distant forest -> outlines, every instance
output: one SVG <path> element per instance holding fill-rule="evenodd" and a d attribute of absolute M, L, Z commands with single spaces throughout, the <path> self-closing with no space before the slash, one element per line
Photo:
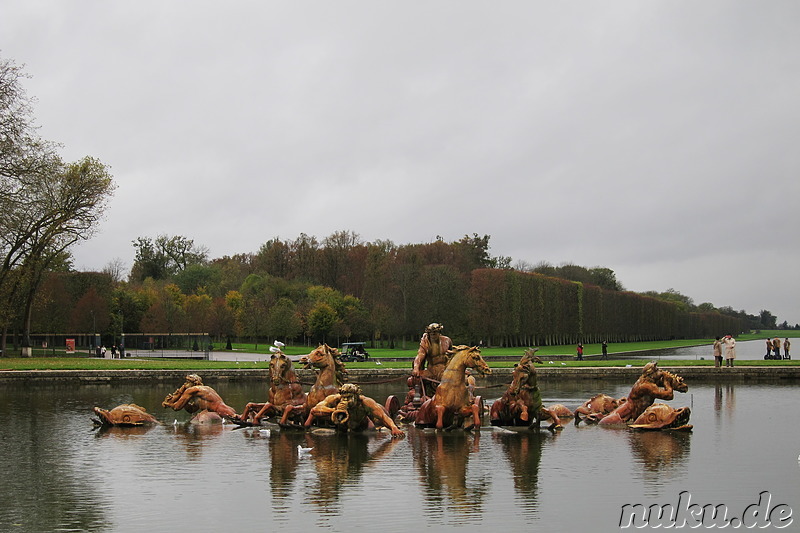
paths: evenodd
<path fill-rule="evenodd" d="M 765 310 L 758 316 L 706 303 L 695 306 L 691 299 L 675 291 L 642 293 L 626 292 L 610 268 L 570 265 L 511 265 L 511 258 L 489 255 L 489 236 L 468 235 L 457 241 L 397 245 L 389 241 L 363 242 L 355 232 L 339 231 L 322 240 L 303 234 L 293 241 L 270 239 L 256 252 L 209 260 L 207 250 L 182 236 L 139 237 L 133 244 L 136 258 L 126 280 L 119 259 L 100 272 L 77 272 L 66 267 L 45 274 L 32 308 L 31 333 L 102 333 L 104 342 L 111 344 L 123 333 L 209 333 L 215 343 L 228 341 L 267 342 L 278 339 L 291 343 L 366 341 L 393 347 L 418 338 L 428 322 L 440 322 L 456 343 L 514 346 L 699 338 L 777 326 L 773 315 Z"/>

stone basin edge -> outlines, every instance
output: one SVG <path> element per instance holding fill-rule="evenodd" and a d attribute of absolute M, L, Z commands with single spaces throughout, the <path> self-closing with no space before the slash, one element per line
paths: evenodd
<path fill-rule="evenodd" d="M 0 384 L 75 382 L 93 383 L 127 381 L 182 382 L 186 374 L 197 373 L 207 382 L 228 381 L 268 380 L 268 369 L 216 369 L 191 371 L 185 370 L 0 370 Z M 728 382 L 742 383 L 761 382 L 795 383 L 800 381 L 800 367 L 792 366 L 749 367 L 743 366 L 728 368 L 685 366 L 662 366 L 662 368 L 681 376 L 689 382 L 705 383 Z M 641 373 L 641 367 L 556 368 L 544 366 L 536 368 L 540 380 L 621 380 L 634 381 Z M 366 384 L 401 381 L 411 375 L 408 369 L 361 369 L 348 369 L 349 381 Z M 492 376 L 477 376 L 478 385 L 495 385 L 509 382 L 513 368 L 494 368 Z M 313 371 L 300 369 L 295 371 L 302 381 L 314 380 Z M 405 388 L 404 382 L 400 388 Z"/>

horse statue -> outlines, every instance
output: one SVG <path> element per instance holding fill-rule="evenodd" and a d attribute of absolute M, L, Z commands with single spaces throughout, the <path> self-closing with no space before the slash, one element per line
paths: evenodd
<path fill-rule="evenodd" d="M 653 404 L 656 399 L 667 400 L 672 400 L 674 396 L 674 391 L 685 392 L 689 389 L 681 377 L 664 370 L 658 369 L 657 362 L 653 361 L 644 365 L 642 373 L 633 386 L 626 401 L 606 416 L 599 420 L 599 425 L 628 425 L 635 421 L 649 407 Z"/>
<path fill-rule="evenodd" d="M 259 424 L 262 418 L 267 417 L 281 416 L 279 424 L 283 425 L 287 423 L 290 415 L 298 413 L 298 407 L 302 408 L 306 402 L 306 396 L 294 370 L 292 361 L 279 349 L 271 355 L 269 366 L 270 387 L 268 391 L 268 399 L 266 403 L 257 403 L 253 402 L 247 403 L 239 419 L 234 421 L 242 425 Z"/>
<path fill-rule="evenodd" d="M 434 427 L 441 430 L 447 426 L 448 430 L 460 427 L 469 430 L 476 426 L 481 427 L 482 401 L 481 396 L 477 396 L 470 402 L 470 394 L 466 383 L 465 372 L 466 368 L 472 368 L 482 375 L 487 375 L 493 373 L 482 357 L 480 350 L 477 346 L 470 347 L 465 345 L 458 345 L 447 351 L 449 359 L 433 397 L 428 399 L 420 406 L 415 418 L 415 425 L 421 427 Z M 465 419 L 471 415 L 472 421 L 465 425 Z"/>
<path fill-rule="evenodd" d="M 535 354 L 538 348 L 533 348 L 526 351 L 515 367 L 512 376 L 512 381 L 503 396 L 493 403 L 490 412 L 490 418 L 492 426 L 526 426 L 530 429 L 538 428 L 543 420 L 553 420 L 548 429 L 563 429 L 560 419 L 555 412 L 543 406 L 541 393 L 538 387 L 535 366 Z"/>
<path fill-rule="evenodd" d="M 305 369 L 314 368 L 317 372 L 316 381 L 311 387 L 307 395 L 306 400 L 301 409 L 305 417 L 304 427 L 310 427 L 314 421 L 314 417 L 311 413 L 312 409 L 329 396 L 338 394 L 340 388 L 347 379 L 347 373 L 345 365 L 340 359 L 339 350 L 326 344 L 321 344 L 304 359 Z"/>

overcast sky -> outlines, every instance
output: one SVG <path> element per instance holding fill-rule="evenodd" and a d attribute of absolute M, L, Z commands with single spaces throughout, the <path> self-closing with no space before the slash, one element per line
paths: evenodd
<path fill-rule="evenodd" d="M 612 268 L 629 291 L 674 289 L 694 299 L 753 313 L 766 309 L 791 324 L 800 323 L 800 238 L 800 184 L 800 1 L 579 1 L 273 2 L 4 0 L 0 17 L 0 57 L 16 61 L 32 78 L 24 81 L 43 138 L 63 144 L 62 156 L 69 162 L 90 155 L 109 165 L 118 187 L 98 234 L 74 250 L 77 269 L 99 270 L 116 258 L 130 267 L 135 256 L 131 242 L 139 236 L 182 235 L 209 249 L 211 258 L 256 251 L 270 238 L 293 240 L 303 233 L 322 239 L 338 230 L 351 230 L 368 242 L 387 239 L 399 244 L 457 240 L 468 234 L 490 235 L 491 254 L 533 264 L 543 261 Z"/>

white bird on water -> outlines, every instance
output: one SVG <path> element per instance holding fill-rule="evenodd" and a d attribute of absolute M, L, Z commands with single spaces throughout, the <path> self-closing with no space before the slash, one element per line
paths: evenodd
<path fill-rule="evenodd" d="M 298 453 L 299 457 L 304 455 L 309 454 L 312 449 L 308 447 L 304 447 L 299 444 L 297 446 Z"/>

